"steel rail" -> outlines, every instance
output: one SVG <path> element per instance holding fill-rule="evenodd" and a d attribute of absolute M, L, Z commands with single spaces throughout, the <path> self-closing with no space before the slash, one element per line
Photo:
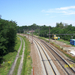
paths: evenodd
<path fill-rule="evenodd" d="M 38 45 L 36 43 L 35 41 L 35 43 L 39 51 L 40 55 L 42 59 L 43 60 L 43 58 Z M 44 61 L 43 61 L 42 61 L 45 69 L 46 75 L 48 75 L 48 74 Z"/>
<path fill-rule="evenodd" d="M 39 45 L 42 49 L 49 63 L 53 70 L 55 74 L 56 75 L 56 73 L 53 68 L 53 67 L 50 62 L 45 52 L 40 44 L 38 42 Z"/>
<path fill-rule="evenodd" d="M 55 75 L 61 75 L 57 72 L 56 72 L 54 68 L 53 67 L 53 66 L 49 60 L 49 59 L 43 48 L 40 43 L 35 40 L 39 45 L 43 51 L 46 57 L 48 62 L 49 62 L 49 64 L 51 67 Z"/>
<path fill-rule="evenodd" d="M 74 74 L 72 75 L 75 75 L 75 70 L 72 68 L 70 66 L 66 61 L 66 60 L 61 57 L 56 51 L 43 41 L 42 41 L 48 48 L 49 46 L 49 49 L 47 48 L 49 50 L 56 59 L 63 68 L 67 73 L 69 75 L 71 74 L 65 69 L 67 68 L 64 68 L 64 67 L 61 63 L 57 58 L 58 57 L 55 57 L 55 56 L 50 50 L 50 49 L 62 59 L 68 66 Z"/>
<path fill-rule="evenodd" d="M 67 61 L 63 58 L 52 48 L 42 40 L 42 41 L 45 45 L 49 47 L 49 49 L 48 48 L 47 48 L 52 54 L 56 59 L 62 67 L 66 72 L 68 75 L 75 75 L 75 70 L 72 68 L 70 66 Z M 64 62 L 65 63 L 67 64 L 71 71 L 73 71 L 73 74 L 70 74 L 66 69 L 65 67 L 64 69 L 64 67 L 60 62 L 50 50 L 49 50 L 50 48 L 53 52 L 54 50 L 54 54 L 55 52 Z M 35 37 L 35 38 L 39 39 L 36 37 Z M 40 38 L 39 40 L 41 41 Z"/>

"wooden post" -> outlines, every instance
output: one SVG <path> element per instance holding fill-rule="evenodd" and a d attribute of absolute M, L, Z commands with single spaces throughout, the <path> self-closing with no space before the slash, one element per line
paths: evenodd
<path fill-rule="evenodd" d="M 33 68 L 33 75 L 34 75 L 34 66 Z"/>

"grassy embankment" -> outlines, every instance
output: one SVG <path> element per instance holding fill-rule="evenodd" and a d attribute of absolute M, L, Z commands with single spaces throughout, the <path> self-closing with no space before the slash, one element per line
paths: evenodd
<path fill-rule="evenodd" d="M 22 42 L 22 46 L 19 54 L 19 58 L 18 59 L 14 70 L 13 75 L 17 75 L 17 73 L 19 66 L 21 58 L 23 47 L 23 39 Z"/>
<path fill-rule="evenodd" d="M 29 40 L 25 37 L 22 36 L 23 40 L 24 38 L 25 44 L 25 49 L 24 56 L 23 67 L 21 75 L 30 75 L 32 67 L 32 65 L 31 67 L 32 61 L 30 56 L 30 52 L 31 48 L 30 50 L 30 44 Z"/>
<path fill-rule="evenodd" d="M 50 41 L 52 45 L 54 46 L 64 54 L 68 57 L 75 62 L 75 56 L 70 55 L 72 54 L 66 53 L 68 52 L 62 49 L 64 48 L 60 48 L 60 46 L 56 44 L 55 43 Z M 60 39 L 59 41 L 63 42 L 67 44 L 71 45 L 69 41 L 67 41 Z M 46 41 L 47 42 L 49 42 L 49 40 L 46 39 L 48 38 L 41 37 L 37 37 L 39 38 Z M 72 44 L 72 46 L 73 46 L 73 45 Z M 75 46 L 74 45 L 74 47 L 75 47 Z"/>
<path fill-rule="evenodd" d="M 20 38 L 18 36 L 16 42 L 17 43 L 15 47 L 15 51 L 13 52 L 8 53 L 7 55 L 3 56 L 3 62 L 5 62 L 1 64 L 0 71 L 0 75 L 7 75 L 11 67 L 13 62 L 14 62 L 17 52 L 17 50 L 18 50 L 21 43 Z"/>
<path fill-rule="evenodd" d="M 19 55 L 20 56 L 22 55 L 23 49 L 23 39 L 25 41 L 25 49 L 24 56 L 23 67 L 21 75 L 30 75 L 31 71 L 32 66 L 31 68 L 32 61 L 30 55 L 30 43 L 27 38 L 22 36 L 18 35 L 19 36 L 22 38 L 23 38 L 22 43 L 22 47 L 20 52 Z M 19 57 L 17 61 L 17 63 L 15 67 L 13 75 L 17 75 L 17 73 L 19 66 L 21 58 L 21 57 Z"/>

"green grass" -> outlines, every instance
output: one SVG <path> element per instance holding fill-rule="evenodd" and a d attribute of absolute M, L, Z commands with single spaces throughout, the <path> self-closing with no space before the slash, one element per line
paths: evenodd
<path fill-rule="evenodd" d="M 23 49 L 23 39 L 22 42 L 22 47 L 20 52 L 19 55 L 22 55 Z"/>
<path fill-rule="evenodd" d="M 30 43 L 26 37 L 23 37 L 23 38 L 25 42 L 25 49 L 24 56 L 23 67 L 21 75 L 30 75 L 32 67 L 32 65 L 31 67 L 32 61 L 30 55 Z"/>
<path fill-rule="evenodd" d="M 22 57 L 19 57 L 16 64 L 13 74 L 13 75 L 17 75 L 17 73 L 19 66 L 21 58 Z"/>
<path fill-rule="evenodd" d="M 21 57 L 23 50 L 23 39 L 22 41 L 22 46 L 19 54 L 19 58 L 18 59 L 14 70 L 13 75 L 17 75 L 17 73 L 19 66 L 21 58 Z"/>
<path fill-rule="evenodd" d="M 45 42 L 49 42 L 49 40 L 46 40 L 49 38 L 39 37 L 37 38 L 47 41 Z"/>
<path fill-rule="evenodd" d="M 74 47 L 75 47 L 75 46 L 70 44 L 70 41 L 65 41 L 67 40 L 59 39 L 61 40 L 57 40 L 63 42 Z"/>
<path fill-rule="evenodd" d="M 11 67 L 13 62 L 14 62 L 17 52 L 17 50 L 18 50 L 21 43 L 20 39 L 17 37 L 16 43 L 17 43 L 15 47 L 15 49 L 16 51 L 8 53 L 7 55 L 3 56 L 4 61 L 5 62 L 1 64 L 2 67 L 0 69 L 0 75 L 7 75 Z M 9 62 L 11 63 L 8 63 Z"/>
<path fill-rule="evenodd" d="M 61 40 L 57 40 L 63 42 L 70 45 L 70 41 L 65 41 L 67 40 L 59 39 Z"/>

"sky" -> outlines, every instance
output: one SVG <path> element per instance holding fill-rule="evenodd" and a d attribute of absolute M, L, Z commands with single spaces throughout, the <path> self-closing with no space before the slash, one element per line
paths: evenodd
<path fill-rule="evenodd" d="M 60 22 L 64 23 L 71 24 L 74 26 L 75 26 L 75 0 L 0 0 L 0 15 L 2 16 L 1 18 L 3 19 L 16 21 L 18 26 L 32 25 L 34 23 L 38 25 L 45 25 L 49 26 L 49 25 L 53 27 L 56 26 L 56 23 L 60 23 Z"/>

